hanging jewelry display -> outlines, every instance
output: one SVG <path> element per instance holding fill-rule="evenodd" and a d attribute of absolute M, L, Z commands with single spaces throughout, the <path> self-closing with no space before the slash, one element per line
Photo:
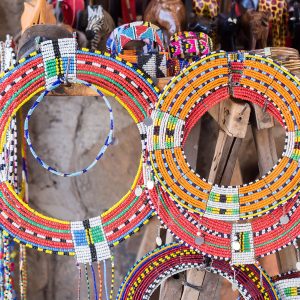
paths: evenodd
<path fill-rule="evenodd" d="M 218 274 L 225 278 L 237 287 L 244 299 L 280 299 L 274 286 L 267 274 L 260 268 L 254 265 L 246 265 L 232 266 L 226 262 L 217 260 L 212 260 L 204 257 L 195 251 L 185 246 L 176 243 L 172 243 L 158 248 L 146 255 L 134 264 L 127 274 L 119 290 L 117 299 L 121 300 L 126 299 L 138 300 L 143 299 L 149 299 L 156 288 L 166 279 L 180 272 L 195 268 Z"/>

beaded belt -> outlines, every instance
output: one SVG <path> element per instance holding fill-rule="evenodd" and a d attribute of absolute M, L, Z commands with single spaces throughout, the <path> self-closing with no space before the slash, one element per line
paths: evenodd
<path fill-rule="evenodd" d="M 151 208 L 147 204 L 145 174 L 142 167 L 146 163 L 143 154 L 136 178 L 129 192 L 115 205 L 100 216 L 79 222 L 70 222 L 45 216 L 37 212 L 24 202 L 14 191 L 12 186 L 6 181 L 0 182 L 1 199 L 0 204 L 0 221 L 4 229 L 19 242 L 47 253 L 56 253 L 62 255 L 76 255 L 78 262 L 89 263 L 96 260 L 100 261 L 110 256 L 109 247 L 116 245 L 137 231 L 142 225 L 146 223 L 153 214 Z M 95 86 L 100 90 L 116 98 L 126 109 L 132 117 L 137 125 L 141 135 L 143 153 L 145 150 L 145 136 L 148 113 L 158 96 L 157 89 L 149 78 L 145 77 L 142 73 L 134 70 L 120 59 L 111 57 L 107 54 L 103 55 L 98 51 L 91 52 L 84 49 L 75 51 L 73 58 L 76 66 L 76 75 L 69 70 L 68 79 L 76 78 Z M 1 150 L 5 142 L 6 133 L 11 119 L 18 109 L 38 93 L 45 91 L 45 86 L 49 87 L 58 79 L 64 76 L 67 69 L 68 58 L 70 51 L 60 52 L 60 59 L 56 56 L 45 65 L 42 54 L 33 53 L 26 59 L 21 59 L 19 63 L 0 76 L 1 100 L 0 130 L 1 134 L 0 146 Z M 63 44 L 66 50 L 73 45 L 71 40 L 58 40 L 58 44 Z M 46 77 L 50 68 L 54 64 L 58 65 L 51 77 Z M 47 51 L 54 51 L 50 43 Z"/>
<path fill-rule="evenodd" d="M 178 273 L 194 268 L 207 271 L 221 275 L 232 283 L 234 288 L 238 289 L 244 299 L 269 299 L 271 300 L 280 299 L 274 286 L 270 279 L 264 270 L 254 265 L 242 265 L 231 267 L 231 265 L 223 261 L 215 260 L 211 261 L 188 247 L 173 243 L 154 250 L 146 255 L 134 264 L 127 274 L 119 290 L 117 299 L 131 299 L 135 300 L 142 299 L 149 299 L 156 288 L 160 285 L 162 281 Z"/>

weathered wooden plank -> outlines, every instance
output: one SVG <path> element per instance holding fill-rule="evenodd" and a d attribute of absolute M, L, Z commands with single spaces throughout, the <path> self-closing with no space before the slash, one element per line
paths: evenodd
<path fill-rule="evenodd" d="M 258 123 L 258 128 L 263 128 L 259 124 L 260 118 L 252 129 L 258 157 L 258 161 L 260 177 L 266 173 L 274 166 L 278 159 L 276 151 L 276 147 L 274 138 L 272 132 L 272 128 L 259 129 L 256 127 Z M 278 255 L 272 254 L 261 259 L 260 262 L 271 277 L 280 273 L 280 265 L 278 259 Z M 283 263 L 286 264 L 286 262 Z"/>

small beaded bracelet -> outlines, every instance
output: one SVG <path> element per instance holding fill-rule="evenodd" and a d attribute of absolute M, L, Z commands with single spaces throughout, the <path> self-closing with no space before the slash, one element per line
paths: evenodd
<path fill-rule="evenodd" d="M 49 87 L 39 96 L 30 109 L 25 119 L 24 126 L 24 133 L 26 141 L 33 156 L 38 161 L 41 166 L 50 172 L 56 175 L 66 177 L 71 177 L 78 176 L 87 172 L 93 167 L 95 166 L 98 161 L 104 154 L 108 147 L 113 141 L 114 121 L 112 109 L 109 101 L 104 95 L 96 86 L 89 83 L 85 81 L 74 78 L 67 81 L 73 83 L 82 84 L 96 91 L 103 99 L 105 104 L 109 111 L 110 122 L 109 120 L 110 127 L 109 132 L 105 140 L 104 144 L 101 148 L 93 162 L 82 170 L 70 173 L 64 173 L 57 170 L 51 167 L 40 158 L 36 153 L 31 142 L 29 130 L 28 125 L 29 125 L 29 121 L 34 111 L 48 93 L 54 90 L 60 86 L 65 82 L 59 80 L 55 82 Z"/>
<path fill-rule="evenodd" d="M 195 269 L 202 270 L 218 274 L 227 279 L 232 283 L 233 290 L 238 289 L 242 296 L 246 299 L 269 299 L 271 300 L 280 299 L 274 285 L 268 275 L 262 268 L 255 265 L 246 265 L 231 266 L 228 262 L 216 260 L 212 260 L 183 245 L 173 243 L 162 246 L 147 254 L 135 263 L 133 267 L 128 272 L 119 289 L 117 297 L 118 300 L 127 299 L 137 300 L 142 299 L 146 300 L 150 298 L 155 289 L 160 285 L 162 281 L 178 273 L 195 268 Z"/>

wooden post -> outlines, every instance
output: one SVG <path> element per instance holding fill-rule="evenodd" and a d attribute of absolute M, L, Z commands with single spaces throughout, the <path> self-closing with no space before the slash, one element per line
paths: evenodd
<path fill-rule="evenodd" d="M 273 118 L 269 115 L 263 112 L 261 108 L 253 104 L 255 115 L 255 122 L 252 127 L 254 139 L 256 147 L 258 158 L 259 172 L 261 176 L 268 172 L 276 163 L 278 159 L 275 142 L 272 132 L 272 128 L 274 127 L 274 122 Z M 281 272 L 285 272 L 291 269 L 295 266 L 296 260 L 295 250 L 291 247 L 288 247 L 276 254 L 269 255 L 261 259 L 260 261 L 262 265 L 269 275 L 272 276 L 279 274 Z"/>
<path fill-rule="evenodd" d="M 242 102 L 236 102 L 230 99 L 227 100 L 220 103 L 218 110 L 213 113 L 213 116 L 219 124 L 221 128 L 219 131 L 215 152 L 209 176 L 209 181 L 220 184 L 229 185 L 234 171 L 242 138 L 244 138 L 246 134 L 250 115 L 250 108 L 249 104 Z M 182 294 L 181 300 L 198 300 L 199 296 L 204 299 L 211 299 L 211 293 L 214 289 L 216 295 L 218 292 L 223 299 L 232 299 L 238 295 L 231 290 L 231 285 L 212 274 L 196 270 L 191 270 L 187 272 L 187 282 L 192 285 L 205 288 L 198 290 L 185 285 Z M 166 298 L 163 300 L 171 300 L 171 298 Z M 220 293 L 220 289 L 222 289 L 222 293 Z"/>

